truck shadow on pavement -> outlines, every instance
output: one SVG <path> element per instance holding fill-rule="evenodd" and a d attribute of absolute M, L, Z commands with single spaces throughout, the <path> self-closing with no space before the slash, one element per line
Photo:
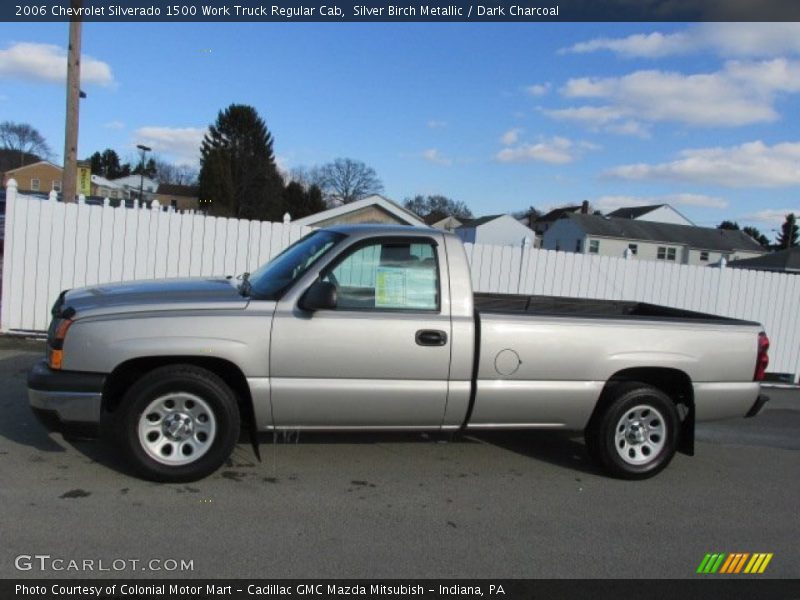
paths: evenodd
<path fill-rule="evenodd" d="M 483 442 L 523 456 L 528 458 L 560 467 L 595 475 L 603 476 L 604 472 L 589 457 L 585 444 L 574 432 L 570 433 L 549 431 L 523 430 L 500 432 L 488 432 L 468 435 Z"/>
<path fill-rule="evenodd" d="M 521 455 L 534 460 L 591 474 L 602 473 L 590 460 L 581 441 L 561 432 L 533 431 L 432 433 L 409 432 L 301 433 L 289 431 L 276 434 L 258 434 L 262 463 L 268 463 L 267 451 L 272 444 L 324 445 L 355 444 L 372 445 L 406 443 L 411 444 L 485 444 Z M 88 441 L 49 433 L 33 414 L 28 406 L 26 382 L 27 371 L 41 355 L 33 352 L 23 352 L 0 360 L 0 372 L 4 375 L 5 385 L 0 397 L 0 409 L 4 413 L 0 423 L 0 437 L 20 446 L 31 448 L 43 454 L 65 453 L 68 445 L 93 462 L 125 475 L 134 474 L 108 439 Z M 255 465 L 258 461 L 254 453 L 249 433 L 244 428 L 235 454 L 242 458 L 249 456 Z"/>
<path fill-rule="evenodd" d="M 27 371 L 42 355 L 30 353 L 20 353 L 7 358 L 0 360 L 0 371 L 3 375 L 3 389 L 0 393 L 0 406 L 3 416 L 0 420 L 0 437 L 20 445 L 30 447 L 44 453 L 59 452 L 64 452 L 64 448 L 52 439 L 45 428 L 38 422 L 29 407 L 27 397 Z"/>

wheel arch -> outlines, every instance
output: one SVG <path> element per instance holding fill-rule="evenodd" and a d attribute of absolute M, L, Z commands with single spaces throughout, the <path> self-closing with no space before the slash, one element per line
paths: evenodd
<path fill-rule="evenodd" d="M 159 356 L 139 357 L 125 361 L 116 366 L 112 372 L 106 377 L 102 393 L 102 410 L 107 413 L 114 413 L 119 406 L 126 391 L 135 381 L 147 373 L 157 368 L 172 365 L 190 365 L 202 368 L 216 375 L 226 383 L 236 395 L 239 407 L 241 418 L 252 423 L 254 418 L 252 397 L 245 375 L 236 364 L 223 358 L 173 355 Z"/>
<path fill-rule="evenodd" d="M 694 441 L 695 415 L 694 390 L 691 379 L 687 373 L 678 369 L 663 367 L 635 367 L 621 370 L 613 374 L 607 381 L 590 418 L 590 423 L 599 415 L 612 400 L 614 387 L 622 383 L 637 382 L 652 386 L 669 396 L 676 405 L 681 423 L 679 432 L 678 451 L 691 456 L 694 455 Z"/>

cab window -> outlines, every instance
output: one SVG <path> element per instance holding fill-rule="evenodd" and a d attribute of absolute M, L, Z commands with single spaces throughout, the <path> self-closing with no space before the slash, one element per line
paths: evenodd
<path fill-rule="evenodd" d="M 386 241 L 357 247 L 322 278 L 336 286 L 338 297 L 337 308 L 345 310 L 413 310 L 434 311 L 439 309 L 439 284 L 435 245 L 431 242 L 402 242 Z"/>

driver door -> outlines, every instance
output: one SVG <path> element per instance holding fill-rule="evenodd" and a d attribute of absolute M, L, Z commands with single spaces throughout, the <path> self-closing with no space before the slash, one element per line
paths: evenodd
<path fill-rule="evenodd" d="M 440 261 L 440 248 L 433 238 L 414 237 L 371 240 L 353 245 L 319 275 L 337 288 L 337 308 L 310 313 L 298 309 L 294 300 L 289 305 L 279 304 L 273 324 L 271 360 L 271 391 L 274 422 L 278 428 L 369 429 L 440 428 L 447 396 L 450 359 L 450 316 L 442 313 Z"/>

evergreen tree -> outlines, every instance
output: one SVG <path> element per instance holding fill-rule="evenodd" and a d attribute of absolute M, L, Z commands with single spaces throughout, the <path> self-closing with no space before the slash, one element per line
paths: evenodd
<path fill-rule="evenodd" d="M 781 227 L 781 231 L 776 241 L 775 249 L 780 250 L 787 249 L 793 247 L 798 247 L 798 240 L 799 234 L 795 213 L 791 213 L 786 215 L 786 219 Z"/>
<path fill-rule="evenodd" d="M 91 172 L 96 175 L 99 175 L 108 179 L 114 179 L 131 174 L 129 165 L 120 163 L 120 159 L 118 154 L 112 149 L 108 148 L 101 152 L 96 152 L 88 159 L 91 164 Z"/>
<path fill-rule="evenodd" d="M 750 226 L 746 226 L 741 230 L 748 235 L 765 248 L 769 248 L 770 244 L 768 238 L 756 228 Z"/>
<path fill-rule="evenodd" d="M 726 230 L 739 230 L 740 228 L 738 222 L 727 220 L 723 220 L 717 227 L 717 229 Z"/>
<path fill-rule="evenodd" d="M 273 139 L 264 122 L 252 106 L 233 104 L 218 114 L 215 124 L 211 125 L 201 144 L 200 199 L 211 200 L 211 214 L 251 219 L 282 220 L 283 211 L 283 183 L 276 166 L 273 151 Z"/>
<path fill-rule="evenodd" d="M 96 151 L 91 156 L 88 160 L 89 160 L 90 164 L 91 173 L 97 175 L 102 175 L 103 166 L 102 163 L 102 157 L 100 153 Z"/>
<path fill-rule="evenodd" d="M 148 159 L 143 168 L 141 162 L 141 160 L 132 171 L 132 175 L 140 175 L 143 173 L 145 177 L 152 178 L 156 177 L 157 170 L 157 166 L 154 158 Z"/>
<path fill-rule="evenodd" d="M 321 211 L 325 210 L 326 206 L 323 200 L 322 193 L 318 186 L 312 185 L 306 190 L 300 182 L 292 181 L 285 187 L 283 195 L 283 209 L 290 214 L 292 220 L 299 219 Z"/>

